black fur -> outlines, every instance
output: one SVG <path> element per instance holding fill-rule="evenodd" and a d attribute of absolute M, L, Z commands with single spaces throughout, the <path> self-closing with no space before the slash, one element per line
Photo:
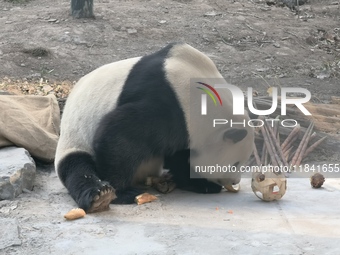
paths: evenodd
<path fill-rule="evenodd" d="M 112 189 L 109 183 L 101 180 L 97 176 L 95 170 L 95 163 L 91 155 L 87 153 L 83 152 L 73 152 L 66 156 L 59 164 L 58 169 L 58 173 L 59 177 L 65 186 L 68 190 L 73 199 L 77 202 L 78 206 L 86 211 L 91 207 L 94 197 L 100 193 L 104 189 Z"/>
<path fill-rule="evenodd" d="M 238 129 L 232 128 L 234 129 L 230 129 L 225 132 L 223 138 L 226 142 L 227 139 L 229 139 L 233 141 L 233 143 L 237 143 L 244 139 L 247 135 L 247 130 L 242 129 Z"/>
<path fill-rule="evenodd" d="M 118 100 L 117 107 L 111 112 L 104 116 L 95 135 L 93 147 L 94 147 L 97 173 L 100 178 L 104 180 L 108 180 L 112 186 L 116 189 L 117 201 L 124 203 L 132 202 L 135 196 L 135 192 L 131 192 L 131 182 L 138 166 L 145 160 L 166 155 L 171 155 L 177 151 L 188 147 L 188 134 L 184 114 L 181 108 L 177 97 L 166 78 L 164 67 L 164 62 L 172 45 L 170 45 L 160 51 L 148 56 L 143 57 L 133 68 L 128 77 Z"/>
<path fill-rule="evenodd" d="M 209 181 L 198 176 L 195 178 L 191 178 L 190 173 L 190 162 L 189 164 L 190 153 L 194 153 L 188 149 L 176 152 L 173 156 L 165 158 L 165 162 L 164 167 L 168 169 L 170 174 L 172 175 L 172 179 L 176 184 L 178 188 L 199 193 L 218 193 L 222 190 L 222 186 Z"/>

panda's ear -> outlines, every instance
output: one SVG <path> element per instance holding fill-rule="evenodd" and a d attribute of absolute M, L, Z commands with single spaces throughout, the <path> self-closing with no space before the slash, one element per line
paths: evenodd
<path fill-rule="evenodd" d="M 239 129 L 231 128 L 233 129 L 228 129 L 228 130 L 224 132 L 223 136 L 223 140 L 225 141 L 230 140 L 234 142 L 232 143 L 236 143 L 244 139 L 247 135 L 247 130 L 243 129 Z"/>

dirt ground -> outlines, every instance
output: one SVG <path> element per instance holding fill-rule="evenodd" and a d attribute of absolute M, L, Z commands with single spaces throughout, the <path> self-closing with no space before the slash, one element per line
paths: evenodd
<path fill-rule="evenodd" d="M 310 0 L 308 4 L 300 6 L 300 11 L 298 15 L 287 7 L 265 4 L 274 1 L 256 0 L 227 1 L 221 0 L 179 0 L 175 1 L 135 0 L 116 1 L 100 0 L 94 2 L 95 20 L 73 19 L 70 15 L 70 1 L 58 0 L 52 2 L 43 0 L 1 0 L 0 15 L 0 77 L 2 81 L 0 88 L 20 93 L 38 94 L 55 93 L 59 98 L 68 94 L 68 86 L 85 74 L 104 64 L 126 58 L 143 55 L 158 50 L 169 42 L 180 41 L 185 42 L 199 49 L 211 57 L 224 77 L 229 81 L 242 87 L 252 86 L 264 94 L 269 84 L 274 85 L 304 87 L 309 89 L 317 100 L 328 100 L 330 95 L 340 94 L 339 82 L 340 74 L 340 6 L 333 0 Z M 36 82 L 37 87 L 29 85 Z"/>
<path fill-rule="evenodd" d="M 243 88 L 252 86 L 263 96 L 269 86 L 285 86 L 304 87 L 311 91 L 314 101 L 327 103 L 334 94 L 340 96 L 340 2 L 333 0 L 311 0 L 301 7 L 298 14 L 287 7 L 266 4 L 275 1 L 253 0 L 228 1 L 220 0 L 94 0 L 95 19 L 73 19 L 70 15 L 70 1 L 60 0 L 51 1 L 43 0 L 0 0 L 0 89 L 19 94 L 44 94 L 53 93 L 59 98 L 66 97 L 75 81 L 85 74 L 106 63 L 150 53 L 174 41 L 185 42 L 206 53 L 215 63 L 223 76 L 230 82 Z M 298 222 L 300 218 L 287 218 L 282 211 L 281 205 L 287 209 L 299 207 L 299 197 L 294 197 L 285 204 L 253 204 L 262 213 L 267 210 L 280 214 L 279 221 L 269 215 L 269 221 L 260 215 L 260 222 L 284 230 L 260 231 L 255 221 L 256 214 L 241 212 L 254 210 L 246 204 L 256 199 L 250 190 L 240 195 L 240 204 L 229 194 L 225 197 L 218 195 L 210 197 L 201 208 L 199 195 L 177 191 L 169 195 L 166 201 L 143 206 L 118 206 L 112 211 L 102 213 L 76 222 L 64 222 L 62 215 L 75 205 L 55 175 L 52 165 L 39 165 L 35 189 L 30 193 L 23 194 L 16 200 L 3 203 L 1 208 L 11 208 L 3 211 L 1 217 L 14 219 L 18 222 L 21 244 L 1 250 L 0 254 L 123 254 L 225 254 L 231 250 L 232 254 L 328 254 L 340 254 L 335 244 L 339 239 L 340 233 L 324 234 L 319 238 L 311 225 L 301 232 L 290 225 Z M 338 218 L 334 211 L 324 212 L 322 205 L 314 208 L 312 224 L 324 228 L 317 224 L 317 213 L 330 220 L 326 233 L 332 233 L 331 226 Z M 339 181 L 335 181 L 321 194 L 339 194 Z M 240 214 L 232 220 L 229 210 L 239 208 Z M 277 238 L 278 250 L 273 242 L 276 235 L 282 235 L 283 241 Z M 310 200 L 304 204 L 307 208 L 316 205 Z M 313 242 L 308 241 L 306 235 L 310 229 Z M 178 196 L 185 196 L 181 202 L 175 202 Z M 246 235 L 247 225 L 252 228 Z M 112 241 L 112 249 L 107 245 Z M 302 213 L 297 209 L 294 213 Z M 239 228 L 234 230 L 236 224 Z"/>

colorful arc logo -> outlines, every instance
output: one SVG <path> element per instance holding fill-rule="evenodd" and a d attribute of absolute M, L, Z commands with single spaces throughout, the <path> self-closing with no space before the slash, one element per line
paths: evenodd
<path fill-rule="evenodd" d="M 213 101 L 216 106 L 217 104 L 216 100 L 215 96 L 216 96 L 219 101 L 219 102 L 222 107 L 222 101 L 219 94 L 218 93 L 213 87 L 207 84 L 200 82 L 196 82 L 199 84 L 204 86 L 208 88 L 209 89 L 198 87 L 197 88 L 204 91 L 207 95 L 208 94 Z M 216 95 L 214 96 L 211 92 L 211 91 Z"/>
<path fill-rule="evenodd" d="M 207 95 L 211 96 L 210 97 L 213 101 L 216 107 L 217 105 L 216 97 L 222 107 L 222 101 L 220 96 L 216 90 L 211 86 L 205 83 L 201 82 L 197 82 L 197 83 L 206 87 L 207 88 L 196 87 L 199 89 L 205 92 L 207 94 L 202 94 L 201 97 L 201 114 L 203 115 L 207 115 Z"/>

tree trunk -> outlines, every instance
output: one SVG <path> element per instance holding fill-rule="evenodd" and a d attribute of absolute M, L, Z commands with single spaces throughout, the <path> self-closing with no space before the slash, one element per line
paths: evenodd
<path fill-rule="evenodd" d="M 73 17 L 76 18 L 95 18 L 94 14 L 93 13 L 93 0 L 71 0 L 71 12 Z"/>

